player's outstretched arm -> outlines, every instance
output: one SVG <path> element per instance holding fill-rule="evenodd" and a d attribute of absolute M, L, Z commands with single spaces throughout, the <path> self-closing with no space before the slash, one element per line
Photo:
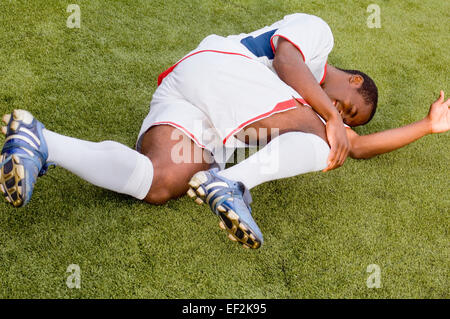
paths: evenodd
<path fill-rule="evenodd" d="M 447 132 L 450 128 L 450 99 L 444 100 L 444 92 L 440 90 L 440 96 L 431 106 L 428 115 L 423 119 L 405 126 L 371 134 L 361 136 L 349 128 L 347 128 L 348 137 L 351 145 L 350 154 L 352 158 L 364 159 L 395 150 L 407 145 L 428 134 Z"/>
<path fill-rule="evenodd" d="M 317 82 L 313 75 L 303 60 L 300 52 L 289 42 L 280 37 L 278 44 L 273 63 L 274 68 L 281 79 L 297 91 L 321 117 L 327 121 L 326 129 L 327 137 L 331 147 L 327 168 L 324 171 L 335 169 L 343 165 L 348 155 L 350 147 L 343 121 L 337 110 L 330 99 Z"/>

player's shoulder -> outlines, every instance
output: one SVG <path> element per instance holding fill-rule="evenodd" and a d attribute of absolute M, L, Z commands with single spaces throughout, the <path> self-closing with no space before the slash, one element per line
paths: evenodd
<path fill-rule="evenodd" d="M 331 32 L 331 30 L 327 22 L 323 19 L 322 18 L 315 15 L 304 13 L 295 13 L 284 16 L 282 22 L 291 24 L 297 23 L 305 25 L 306 24 L 310 25 L 313 27 L 318 28 L 322 28 L 326 30 Z"/>
<path fill-rule="evenodd" d="M 311 14 L 303 13 L 296 13 L 285 16 L 282 24 L 285 30 L 289 29 L 291 32 L 305 35 L 305 31 L 307 33 L 310 39 L 315 39 L 323 44 L 323 47 L 326 47 L 328 52 L 329 53 L 334 45 L 334 37 L 331 29 L 327 22 L 320 17 Z"/>

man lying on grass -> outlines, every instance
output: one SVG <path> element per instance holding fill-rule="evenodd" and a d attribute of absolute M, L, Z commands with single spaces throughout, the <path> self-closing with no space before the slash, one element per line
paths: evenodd
<path fill-rule="evenodd" d="M 445 101 L 443 91 L 424 119 L 403 127 L 359 137 L 350 127 L 366 124 L 374 116 L 378 98 L 377 88 L 371 78 L 359 71 L 343 70 L 327 65 L 327 58 L 333 46 L 333 38 L 329 26 L 318 17 L 304 14 L 293 14 L 269 26 L 251 33 L 223 37 L 212 35 L 204 39 L 198 47 L 160 75 L 157 89 L 153 96 L 148 116 L 144 119 L 135 150 L 114 141 L 95 143 L 60 135 L 47 129 L 27 111 L 16 110 L 2 118 L 6 125 L 1 129 L 6 138 L 1 154 L 0 187 L 7 201 L 17 207 L 25 206 L 30 200 L 37 177 L 45 174 L 50 164 L 54 163 L 72 172 L 92 184 L 154 204 L 161 204 L 186 192 L 200 204 L 207 201 L 212 211 L 220 218 L 220 227 L 226 230 L 230 239 L 238 242 L 247 248 L 258 248 L 263 242 L 263 236 L 251 214 L 249 189 L 265 182 L 321 170 L 327 171 L 342 166 L 348 153 L 352 158 L 367 158 L 398 149 L 428 134 L 444 132 L 450 129 L 449 100 Z M 248 158 L 229 168 L 220 170 L 219 156 L 224 149 L 247 146 L 259 142 L 268 144 Z"/>

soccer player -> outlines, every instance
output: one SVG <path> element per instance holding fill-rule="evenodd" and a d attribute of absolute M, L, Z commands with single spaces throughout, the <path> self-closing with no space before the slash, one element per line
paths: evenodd
<path fill-rule="evenodd" d="M 333 46 L 332 34 L 327 24 L 318 17 L 302 14 L 293 14 L 270 26 L 251 33 L 225 37 L 210 35 L 196 49 L 160 75 L 158 81 L 159 85 L 152 99 L 150 111 L 143 123 L 135 150 L 113 141 L 94 143 L 60 135 L 47 129 L 27 111 L 17 110 L 2 117 L 7 126 L 1 128 L 6 138 L 1 154 L 0 187 L 7 201 L 18 207 L 26 205 L 31 198 L 36 179 L 46 172 L 50 163 L 55 163 L 93 184 L 117 192 L 126 194 L 153 204 L 161 204 L 186 192 L 199 203 L 206 202 L 221 220 L 220 226 L 228 232 L 229 238 L 248 248 L 258 248 L 263 242 L 263 235 L 251 215 L 249 190 L 263 182 L 316 171 L 333 169 L 342 165 L 348 152 L 352 158 L 366 158 L 400 148 L 427 134 L 447 131 L 450 126 L 448 107 L 450 100 L 444 101 L 443 91 L 424 119 L 407 126 L 364 136 L 357 135 L 350 127 L 366 124 L 373 117 L 377 104 L 377 89 L 372 80 L 362 72 L 337 69 L 327 64 L 327 57 Z M 222 154 L 229 155 L 228 148 L 242 147 L 259 141 L 269 141 L 267 145 L 247 159 L 228 169 L 219 170 Z M 269 164 L 276 163 L 275 169 L 263 169 Z"/>

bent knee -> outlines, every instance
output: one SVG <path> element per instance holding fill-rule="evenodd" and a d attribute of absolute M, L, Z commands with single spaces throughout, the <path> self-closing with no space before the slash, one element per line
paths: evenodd
<path fill-rule="evenodd" d="M 159 190 L 155 191 L 150 191 L 145 198 L 144 201 L 150 204 L 159 205 L 165 204 L 165 203 L 171 199 L 172 199 L 172 196 L 168 190 Z"/>
<path fill-rule="evenodd" d="M 168 173 L 164 174 L 160 173 L 155 176 L 151 187 L 149 192 L 144 200 L 148 203 L 159 205 L 164 204 L 171 199 L 177 198 L 183 195 L 187 191 L 188 187 L 188 181 L 175 174 Z"/>

